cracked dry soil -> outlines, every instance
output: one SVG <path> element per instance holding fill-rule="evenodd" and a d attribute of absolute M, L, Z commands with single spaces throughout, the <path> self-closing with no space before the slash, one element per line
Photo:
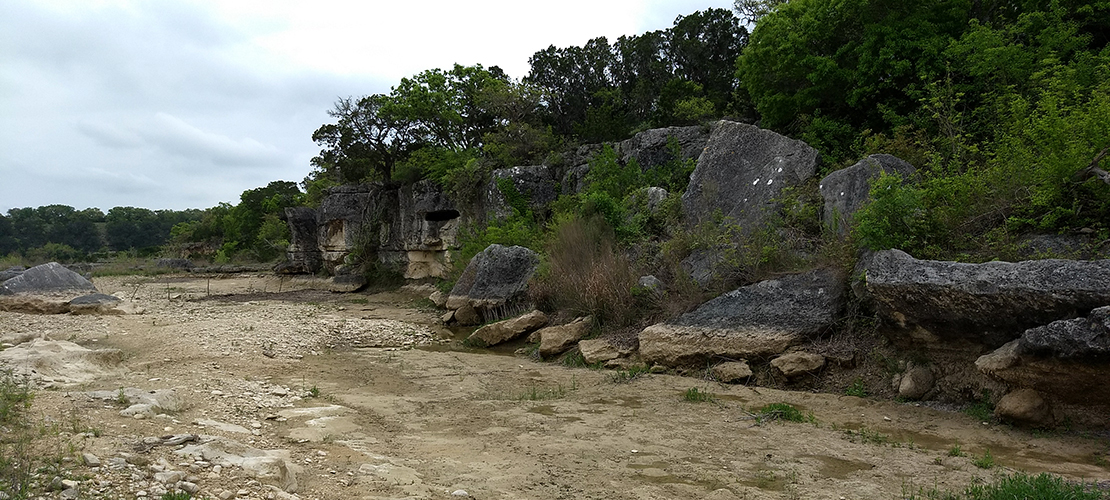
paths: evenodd
<path fill-rule="evenodd" d="M 0 312 L 0 329 L 123 351 L 118 368 L 79 386 L 39 390 L 32 409 L 48 419 L 80 419 L 82 427 L 97 431 L 70 436 L 79 449 L 106 462 L 95 469 L 74 461 L 71 465 L 83 498 L 159 498 L 154 472 L 180 470 L 199 486 L 198 498 L 293 498 L 234 466 L 224 467 L 173 452 L 184 445 L 150 446 L 158 437 L 184 433 L 223 437 L 260 450 L 281 450 L 296 473 L 296 499 L 459 498 L 464 493 L 476 499 L 734 499 L 893 499 L 918 488 L 955 490 L 1014 471 L 1057 473 L 1074 480 L 1110 480 L 1110 441 L 1104 435 L 1077 433 L 1035 433 L 979 422 L 964 414 L 915 405 L 845 396 L 723 385 L 693 378 L 655 374 L 618 384 L 612 372 L 570 368 L 520 357 L 463 349 L 415 297 L 399 293 L 340 294 L 302 289 L 271 276 L 251 275 L 220 279 L 189 277 L 113 277 L 94 280 L 100 291 L 131 299 L 146 309 L 145 314 L 126 316 L 39 316 Z M 145 419 L 120 416 L 121 403 L 89 397 L 87 391 L 174 390 L 182 405 L 175 411 Z M 813 414 L 816 423 L 753 423 L 747 411 L 781 401 Z M 714 394 L 713 402 L 686 402 L 682 394 L 692 386 Z M 972 463 L 989 450 L 996 466 L 985 470 Z M 965 456 L 948 454 L 957 444 Z"/>

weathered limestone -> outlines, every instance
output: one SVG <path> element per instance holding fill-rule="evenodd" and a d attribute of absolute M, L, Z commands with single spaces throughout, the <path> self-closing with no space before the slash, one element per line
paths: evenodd
<path fill-rule="evenodd" d="M 899 250 L 884 250 L 862 259 L 855 274 L 864 278 L 852 285 L 857 296 L 869 301 L 884 319 L 900 327 L 915 331 L 914 336 L 934 340 L 959 338 L 992 346 L 998 346 L 1019 336 L 1024 330 L 1059 319 L 1073 317 L 1110 303 L 1110 260 L 1092 261 L 1046 260 L 1016 262 L 990 262 L 979 264 L 918 260 Z"/>
<path fill-rule="evenodd" d="M 578 347 L 583 357 L 584 361 L 588 364 L 593 364 L 605 362 L 621 357 L 621 352 L 606 339 L 587 339 L 578 342 Z"/>
<path fill-rule="evenodd" d="M 897 389 L 900 397 L 912 400 L 920 400 L 932 389 L 935 383 L 935 378 L 931 370 L 925 366 L 910 364 L 905 372 L 903 373 Z"/>
<path fill-rule="evenodd" d="M 817 151 L 804 143 L 752 125 L 720 120 L 714 127 L 704 151 L 701 155 L 682 200 L 688 224 L 694 225 L 711 219 L 717 211 L 740 226 L 742 230 L 749 233 L 765 226 L 769 218 L 776 216 L 780 209 L 777 200 L 784 188 L 800 185 L 815 175 L 819 161 Z"/>
<path fill-rule="evenodd" d="M 775 358 L 770 362 L 771 366 L 788 379 L 793 380 L 805 375 L 811 374 L 819 370 L 825 366 L 826 360 L 824 356 L 818 354 L 803 352 L 791 352 Z"/>
<path fill-rule="evenodd" d="M 833 172 L 820 181 L 819 190 L 824 200 L 823 220 L 826 227 L 841 234 L 846 234 L 850 227 L 853 214 L 870 200 L 870 183 L 883 173 L 900 175 L 905 183 L 910 181 L 916 172 L 915 168 L 907 162 L 888 154 L 873 154 L 850 167 Z"/>
<path fill-rule="evenodd" d="M 1050 403 L 1043 398 L 1036 390 L 1028 389 L 1022 389 L 1008 393 L 999 400 L 995 408 L 995 414 L 999 419 L 1036 427 L 1051 427 L 1054 423 L 1053 413 Z"/>
<path fill-rule="evenodd" d="M 483 346 L 492 346 L 515 339 L 540 328 L 548 322 L 548 317 L 537 309 L 524 315 L 484 326 L 473 332 L 467 339 L 471 343 Z"/>
<path fill-rule="evenodd" d="M 540 339 L 539 353 L 542 358 L 549 358 L 565 352 L 588 334 L 593 325 L 593 317 L 579 317 L 569 324 L 546 327 L 538 331 Z"/>
<path fill-rule="evenodd" d="M 732 384 L 745 382 L 754 374 L 746 361 L 730 361 L 713 366 L 710 370 L 710 375 L 716 380 L 722 383 Z"/>
<path fill-rule="evenodd" d="M 46 264 L 35 266 L 15 276 L 0 283 L 0 295 L 13 295 L 17 294 L 32 295 L 59 294 L 83 295 L 87 293 L 96 291 L 95 286 L 87 279 L 56 262 L 51 262 Z"/>
<path fill-rule="evenodd" d="M 815 338 L 831 328 L 843 304 L 843 285 L 833 273 L 822 270 L 758 283 L 729 292 L 712 300 L 671 322 L 652 325 L 639 333 L 640 353 L 645 362 L 671 366 L 695 364 L 718 358 L 745 359 L 774 356 L 807 339 Z"/>
<path fill-rule="evenodd" d="M 505 247 L 501 245 L 494 244 L 477 254 L 466 267 L 449 294 L 445 304 L 448 309 L 458 309 L 466 305 L 474 308 L 485 321 L 504 316 L 504 312 L 514 310 L 523 300 L 527 285 L 539 264 L 539 257 L 534 251 L 520 246 Z"/>
<path fill-rule="evenodd" d="M 528 208 L 534 211 L 541 211 L 546 210 L 547 206 L 556 199 L 555 181 L 552 171 L 548 166 L 521 166 L 499 169 L 492 172 L 492 178 L 486 190 L 486 198 L 487 216 L 494 219 L 503 219 L 512 215 L 512 209 L 506 196 L 501 190 L 499 182 L 506 180 L 512 183 L 514 189 L 527 200 Z"/>

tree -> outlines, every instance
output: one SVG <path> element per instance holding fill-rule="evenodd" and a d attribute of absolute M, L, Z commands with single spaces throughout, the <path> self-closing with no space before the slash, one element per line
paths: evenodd
<path fill-rule="evenodd" d="M 338 100 L 328 115 L 338 119 L 337 123 L 323 125 L 313 133 L 312 140 L 325 148 L 311 161 L 321 177 L 331 178 L 338 182 L 358 182 L 367 178 L 390 180 L 395 164 L 417 144 L 417 135 L 412 125 L 383 110 L 388 110 L 390 98 L 381 93 L 355 99 L 350 97 Z"/>
<path fill-rule="evenodd" d="M 674 64 L 674 76 L 701 85 L 707 99 L 718 109 L 725 110 L 738 84 L 734 69 L 736 61 L 748 41 L 747 29 L 739 25 L 739 20 L 730 10 L 714 8 L 696 12 L 687 16 L 678 16 L 670 32 L 670 51 Z"/>

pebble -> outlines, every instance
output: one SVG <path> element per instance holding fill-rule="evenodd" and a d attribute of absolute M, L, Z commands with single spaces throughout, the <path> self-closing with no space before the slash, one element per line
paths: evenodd
<path fill-rule="evenodd" d="M 468 492 L 462 489 L 459 489 L 454 491 L 450 494 L 453 496 L 460 497 L 468 497 L 470 496 Z"/>
<path fill-rule="evenodd" d="M 95 455 L 91 453 L 82 453 L 82 459 L 87 466 L 92 467 L 97 467 L 101 466 L 101 460 Z"/>

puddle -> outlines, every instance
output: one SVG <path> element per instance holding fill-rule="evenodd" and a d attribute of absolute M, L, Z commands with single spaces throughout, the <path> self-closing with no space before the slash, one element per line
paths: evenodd
<path fill-rule="evenodd" d="M 667 462 L 657 461 L 646 464 L 641 464 L 633 463 L 627 464 L 627 468 L 635 469 L 639 470 L 648 469 L 665 469 L 671 465 Z"/>
<path fill-rule="evenodd" d="M 911 443 L 919 447 L 937 451 L 946 451 L 956 444 L 957 441 L 930 434 L 926 434 L 909 430 L 898 430 L 891 433 L 892 438 L 897 442 L 906 443 Z"/>
<path fill-rule="evenodd" d="M 543 405 L 530 408 L 527 412 L 539 414 L 547 416 L 555 416 L 556 414 L 554 407 L 549 405 Z"/>
<path fill-rule="evenodd" d="M 638 473 L 633 477 L 645 482 L 658 485 L 677 484 L 692 486 L 703 488 L 707 491 L 715 491 L 723 488 L 727 485 L 719 481 L 690 479 L 665 473 L 657 468 L 644 468 L 642 473 Z"/>
<path fill-rule="evenodd" d="M 816 459 L 822 463 L 818 473 L 825 477 L 835 479 L 846 479 L 854 473 L 860 471 L 873 469 L 874 465 L 865 462 L 842 459 L 834 457 L 821 455 L 803 455 L 801 456 Z"/>

